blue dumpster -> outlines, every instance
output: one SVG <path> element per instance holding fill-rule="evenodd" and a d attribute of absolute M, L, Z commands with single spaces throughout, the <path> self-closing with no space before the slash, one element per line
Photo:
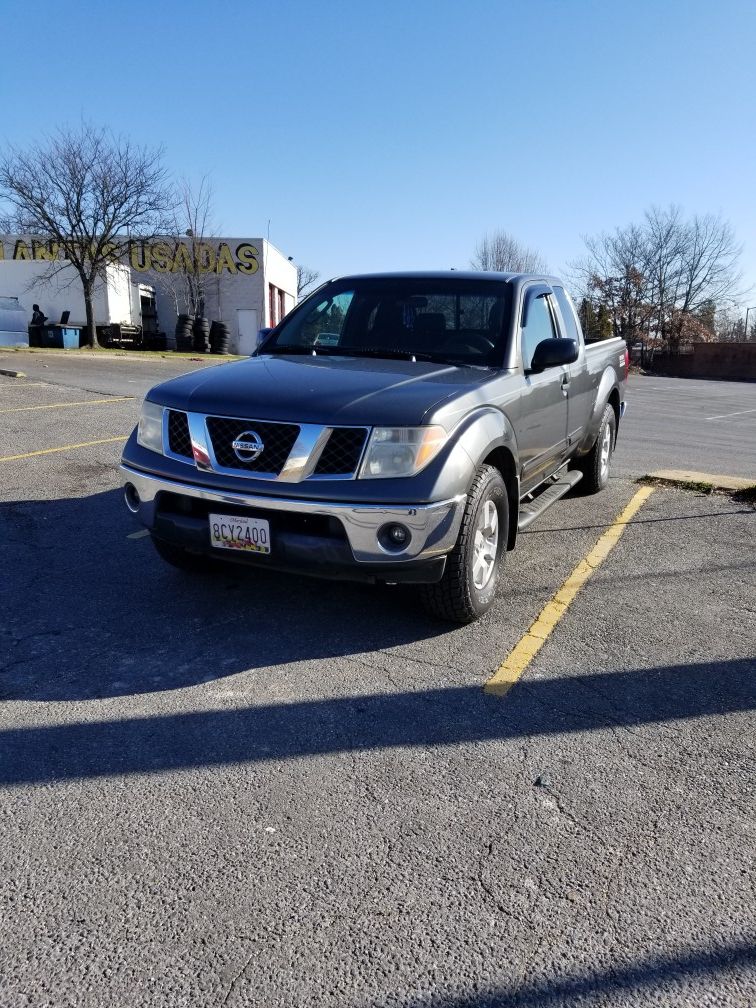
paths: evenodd
<path fill-rule="evenodd" d="M 45 347 L 67 349 L 79 349 L 79 335 L 81 327 L 77 326 L 53 324 L 53 325 L 48 324 L 43 327 L 42 341 L 41 345 Z"/>

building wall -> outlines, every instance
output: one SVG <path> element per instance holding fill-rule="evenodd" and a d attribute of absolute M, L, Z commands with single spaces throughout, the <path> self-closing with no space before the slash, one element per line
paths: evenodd
<path fill-rule="evenodd" d="M 132 244 L 126 258 L 131 284 L 145 283 L 154 287 L 160 328 L 172 340 L 178 312 L 190 312 L 186 275 L 201 283 L 205 299 L 205 315 L 211 320 L 223 320 L 229 325 L 230 349 L 235 352 L 239 346 L 239 310 L 256 312 L 257 325 L 260 329 L 271 324 L 269 312 L 269 284 L 283 292 L 284 312 L 289 311 L 296 302 L 296 267 L 274 246 L 263 238 L 209 238 L 199 241 L 187 237 Z M 18 297 L 31 318 L 31 304 L 36 301 L 51 319 L 59 317 L 60 310 L 71 309 L 71 323 L 84 323 L 83 299 L 78 278 L 72 269 L 65 269 L 57 279 L 46 285 L 41 278 L 57 254 L 49 244 L 18 236 L 2 236 L 0 240 L 0 294 Z M 112 317 L 105 291 L 99 291 L 96 309 L 98 324 L 123 319 Z M 122 276 L 116 283 L 118 305 L 125 303 Z"/>
<path fill-rule="evenodd" d="M 257 323 L 260 328 L 269 325 L 268 300 L 268 284 L 272 283 L 285 292 L 289 310 L 296 302 L 296 267 L 274 246 L 262 238 L 238 238 L 209 238 L 197 241 L 187 238 L 178 243 L 157 242 L 146 248 L 139 246 L 133 249 L 130 263 L 133 277 L 154 285 L 160 328 L 170 336 L 174 334 L 177 312 L 190 312 L 187 284 L 187 270 L 201 287 L 205 302 L 205 315 L 211 320 L 222 320 L 228 324 L 231 351 L 239 349 L 238 311 L 251 309 L 257 312 Z"/>
<path fill-rule="evenodd" d="M 296 305 L 296 267 L 266 242 L 265 247 L 265 259 L 264 272 L 266 283 L 267 309 L 263 326 L 268 327 L 276 323 Z M 283 291 L 283 314 L 279 310 L 271 319 L 270 308 L 270 290 L 271 286 L 277 291 Z"/>

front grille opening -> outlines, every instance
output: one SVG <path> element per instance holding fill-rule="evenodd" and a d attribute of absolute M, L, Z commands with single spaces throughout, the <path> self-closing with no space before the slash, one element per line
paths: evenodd
<path fill-rule="evenodd" d="M 332 432 L 316 466 L 313 475 L 350 475 L 356 471 L 363 449 L 367 433 L 364 428 L 335 428 Z"/>
<path fill-rule="evenodd" d="M 157 512 L 164 514 L 175 514 L 197 518 L 206 519 L 210 513 L 227 515 L 256 517 L 268 520 L 272 531 L 309 535 L 347 542 L 347 537 L 342 523 L 335 517 L 324 515 L 311 515 L 258 508 L 250 508 L 228 505 L 218 502 L 212 502 L 168 492 L 160 492 L 157 501 Z"/>
<path fill-rule="evenodd" d="M 186 458 L 193 459 L 193 455 L 187 415 L 184 411 L 168 410 L 168 434 L 169 448 L 172 453 Z"/>
<path fill-rule="evenodd" d="M 289 456 L 299 434 L 299 425 L 217 417 L 207 417 L 207 428 L 218 465 L 223 468 L 279 475 Z M 231 444 L 243 434 L 249 436 L 252 432 L 258 435 L 264 446 L 260 455 L 256 458 L 239 458 Z"/>

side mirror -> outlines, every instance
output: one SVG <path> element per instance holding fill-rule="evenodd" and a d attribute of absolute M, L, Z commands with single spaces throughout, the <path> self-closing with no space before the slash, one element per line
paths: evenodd
<path fill-rule="evenodd" d="M 563 338 L 550 338 L 539 343 L 535 349 L 530 367 L 526 373 L 539 373 L 551 367 L 564 366 L 575 362 L 578 357 L 578 345 L 575 340 Z"/>

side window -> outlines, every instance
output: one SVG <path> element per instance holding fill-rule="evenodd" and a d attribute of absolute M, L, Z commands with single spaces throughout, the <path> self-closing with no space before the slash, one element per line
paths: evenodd
<path fill-rule="evenodd" d="M 528 300 L 526 324 L 522 326 L 521 332 L 523 368 L 527 370 L 530 366 L 535 348 L 544 340 L 556 337 L 551 312 L 547 302 L 547 294 L 542 294 Z"/>
<path fill-rule="evenodd" d="M 580 345 L 580 332 L 576 314 L 573 304 L 569 296 L 565 290 L 558 286 L 554 286 L 553 290 L 558 303 L 565 328 L 565 334 L 568 338 L 573 339 Z"/>

